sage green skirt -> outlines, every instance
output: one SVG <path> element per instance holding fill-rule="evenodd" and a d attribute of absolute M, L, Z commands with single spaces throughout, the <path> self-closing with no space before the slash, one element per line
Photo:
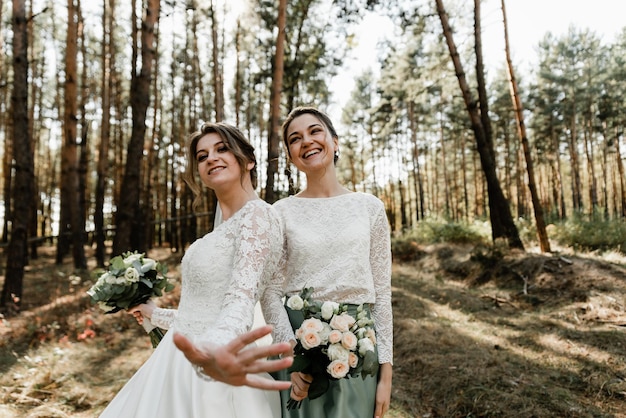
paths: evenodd
<path fill-rule="evenodd" d="M 321 396 L 312 400 L 305 398 L 299 408 L 287 409 L 287 403 L 290 398 L 290 390 L 281 391 L 280 395 L 281 399 L 282 417 L 287 418 L 374 418 L 375 398 L 378 377 L 377 373 L 375 376 L 368 376 L 364 379 L 360 376 L 343 378 L 338 380 L 330 380 L 329 390 Z M 286 307 L 294 331 L 300 326 L 304 319 L 301 311 L 294 311 Z M 273 374 L 275 379 L 290 381 L 290 376 L 286 369 Z"/>

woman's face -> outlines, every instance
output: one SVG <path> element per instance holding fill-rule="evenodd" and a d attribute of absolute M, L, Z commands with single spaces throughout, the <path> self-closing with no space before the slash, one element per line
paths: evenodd
<path fill-rule="evenodd" d="M 329 130 L 316 116 L 307 113 L 294 118 L 287 128 L 287 142 L 290 156 L 294 165 L 300 170 L 307 173 L 323 168 L 334 167 L 334 155 L 338 148 L 338 143 L 337 138 L 333 138 Z"/>
<path fill-rule="evenodd" d="M 241 184 L 241 173 L 239 164 L 233 153 L 229 150 L 220 135 L 216 133 L 208 133 L 199 139 L 197 143 L 195 156 L 197 163 L 199 175 L 203 183 L 208 187 L 216 191 L 225 187 L 229 188 L 233 187 L 234 183 Z M 255 164 L 250 162 L 249 166 L 253 166 Z"/>

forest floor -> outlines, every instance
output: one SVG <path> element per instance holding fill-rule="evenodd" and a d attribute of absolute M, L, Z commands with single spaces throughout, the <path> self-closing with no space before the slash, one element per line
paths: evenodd
<path fill-rule="evenodd" d="M 392 279 L 395 335 L 395 356 L 392 407 L 388 418 L 424 417 L 626 417 L 626 257 L 615 255 L 596 255 L 563 251 L 545 255 L 532 251 L 500 254 L 492 249 L 443 244 L 422 247 L 417 245 L 414 260 L 394 263 Z M 53 248 L 41 248 L 39 259 L 33 260 L 26 273 L 21 315 L 0 320 L 0 417 L 95 417 L 151 353 L 150 340 L 130 315 L 119 313 L 107 316 L 91 305 L 85 292 L 92 283 L 89 275 L 74 275 L 70 260 L 62 266 L 54 265 Z M 149 251 L 149 256 L 167 263 L 177 290 L 165 295 L 161 304 L 175 305 L 178 297 L 180 253 L 171 253 L 166 248 Z"/>

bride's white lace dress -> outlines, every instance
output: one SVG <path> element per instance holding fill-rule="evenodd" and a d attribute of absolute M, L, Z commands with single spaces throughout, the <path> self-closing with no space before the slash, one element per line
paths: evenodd
<path fill-rule="evenodd" d="M 100 417 L 169 418 L 198 418 L 203 417 L 236 418 L 272 418 L 280 416 L 279 392 L 261 390 L 245 387 L 236 387 L 203 379 L 197 375 L 191 364 L 175 346 L 172 339 L 174 332 L 182 333 L 196 341 L 224 344 L 250 329 L 253 322 L 254 308 L 261 287 L 268 279 L 279 259 L 282 245 L 282 235 L 279 222 L 272 208 L 262 200 L 252 200 L 212 232 L 194 242 L 185 253 L 181 264 L 182 280 L 181 296 L 178 309 L 154 309 L 152 324 L 169 330 L 154 352 L 109 404 Z"/>

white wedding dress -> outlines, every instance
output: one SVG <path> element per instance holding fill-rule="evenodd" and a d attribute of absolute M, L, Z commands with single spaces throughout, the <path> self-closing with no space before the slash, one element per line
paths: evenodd
<path fill-rule="evenodd" d="M 210 233 L 194 242 L 185 253 L 181 264 L 182 280 L 181 295 L 178 310 L 156 308 L 152 317 L 152 324 L 169 330 L 150 357 L 119 392 L 99 417 L 110 418 L 204 418 L 271 418 L 280 417 L 279 392 L 232 386 L 200 378 L 182 352 L 175 347 L 172 337 L 175 332 L 184 334 L 196 342 L 224 344 L 251 328 L 259 292 L 278 262 L 282 245 L 282 235 L 279 221 L 272 208 L 262 200 L 252 200 L 230 218 L 219 225 Z"/>

